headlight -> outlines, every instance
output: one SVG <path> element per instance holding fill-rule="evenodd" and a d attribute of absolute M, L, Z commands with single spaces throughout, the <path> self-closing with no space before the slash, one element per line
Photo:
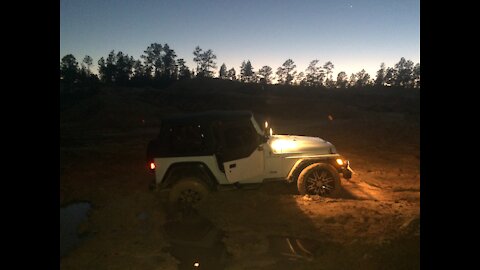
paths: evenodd
<path fill-rule="evenodd" d="M 341 158 L 337 158 L 336 161 L 338 165 L 342 166 L 344 163 L 342 159 Z"/>
<path fill-rule="evenodd" d="M 292 151 L 297 149 L 297 143 L 294 143 L 296 142 L 290 140 L 276 139 L 271 144 L 272 149 L 274 153 L 282 153 Z"/>

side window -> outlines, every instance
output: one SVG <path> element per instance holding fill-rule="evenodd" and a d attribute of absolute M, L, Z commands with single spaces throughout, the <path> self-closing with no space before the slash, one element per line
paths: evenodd
<path fill-rule="evenodd" d="M 219 131 L 223 138 L 222 143 L 223 152 L 224 156 L 224 161 L 228 161 L 247 157 L 253 153 L 259 144 L 259 140 L 258 136 L 251 123 L 248 119 L 241 119 L 237 121 L 231 121 L 223 123 L 222 127 Z"/>
<path fill-rule="evenodd" d="M 169 155 L 174 156 L 199 155 L 205 154 L 207 148 L 204 130 L 201 125 L 192 123 L 186 124 L 174 124 L 169 127 L 165 131 L 167 134 L 166 138 L 169 150 L 168 151 Z"/>
<path fill-rule="evenodd" d="M 232 126 L 228 128 L 225 131 L 224 136 L 225 134 L 225 139 L 226 147 L 229 149 L 239 148 L 243 147 L 244 143 L 244 131 L 239 127 Z"/>

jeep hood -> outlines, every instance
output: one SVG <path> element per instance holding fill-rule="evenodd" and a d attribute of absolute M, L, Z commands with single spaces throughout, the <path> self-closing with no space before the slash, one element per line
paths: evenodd
<path fill-rule="evenodd" d="M 300 136 L 294 135 L 273 135 L 269 138 L 268 143 L 271 147 L 273 152 L 276 154 L 331 154 L 337 153 L 336 152 L 335 146 L 329 142 L 322 139 L 318 137 Z"/>

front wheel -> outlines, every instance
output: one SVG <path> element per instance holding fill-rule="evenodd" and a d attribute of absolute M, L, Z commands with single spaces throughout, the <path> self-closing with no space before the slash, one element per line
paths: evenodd
<path fill-rule="evenodd" d="M 339 174 L 334 167 L 328 164 L 322 163 L 315 163 L 310 165 L 303 169 L 298 178 L 297 185 L 298 190 L 301 195 L 305 195 L 306 194 L 310 195 L 331 196 L 336 196 L 339 194 L 341 186 Z"/>

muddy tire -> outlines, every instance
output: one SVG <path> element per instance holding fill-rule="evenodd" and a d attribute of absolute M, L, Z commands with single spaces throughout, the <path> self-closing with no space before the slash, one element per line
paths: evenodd
<path fill-rule="evenodd" d="M 341 184 L 339 175 L 335 168 L 331 165 L 323 163 L 315 163 L 310 165 L 303 169 L 298 178 L 297 182 L 297 186 L 298 190 L 301 195 L 317 195 L 329 197 L 331 196 L 334 197 L 338 195 L 341 190 Z"/>
<path fill-rule="evenodd" d="M 172 187 L 169 193 L 168 204 L 172 207 L 179 209 L 193 208 L 201 204 L 207 197 L 210 192 L 208 185 L 200 179 L 195 177 L 187 177 L 178 180 Z"/>

